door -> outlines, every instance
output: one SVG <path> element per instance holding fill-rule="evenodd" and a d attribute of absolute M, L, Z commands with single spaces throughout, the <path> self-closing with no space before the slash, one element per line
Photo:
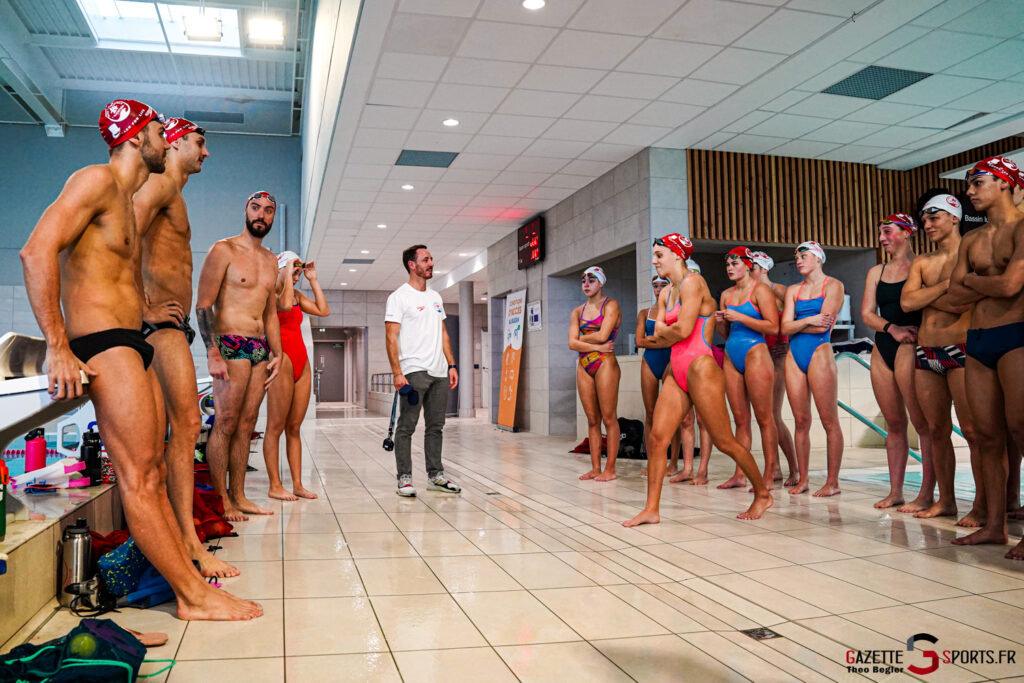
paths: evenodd
<path fill-rule="evenodd" d="M 444 321 L 448 334 L 453 358 L 457 361 L 459 357 L 459 315 L 454 315 L 448 314 Z M 457 416 L 459 412 L 459 389 L 448 392 L 446 411 L 446 416 Z M 460 383 L 464 377 L 470 382 L 472 377 L 472 368 L 466 369 L 460 368 Z"/>
<path fill-rule="evenodd" d="M 345 402 L 345 397 L 346 365 L 345 342 L 314 342 L 314 368 L 317 372 L 319 377 L 317 399 L 319 403 L 330 402 Z"/>
<path fill-rule="evenodd" d="M 491 392 L 491 371 L 490 367 L 491 357 L 491 339 L 487 329 L 483 328 L 480 331 L 481 348 L 480 357 L 480 385 L 481 407 L 489 410 L 490 406 Z"/>

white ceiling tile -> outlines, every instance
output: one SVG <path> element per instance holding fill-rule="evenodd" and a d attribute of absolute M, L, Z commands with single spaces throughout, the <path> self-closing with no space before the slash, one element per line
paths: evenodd
<path fill-rule="evenodd" d="M 458 51 L 458 55 L 464 57 L 491 59 L 518 62 L 534 62 L 549 44 L 558 31 L 553 28 L 476 20 L 472 23 Z"/>
<path fill-rule="evenodd" d="M 630 124 L 652 125 L 673 128 L 677 127 L 692 119 L 705 110 L 705 107 L 668 102 L 653 102 L 628 120 Z"/>
<path fill-rule="evenodd" d="M 518 87 L 539 90 L 572 93 L 583 93 L 589 91 L 602 77 L 607 72 L 602 70 L 550 66 L 537 64 L 531 67 L 529 71 L 520 83 Z"/>
<path fill-rule="evenodd" d="M 591 94 L 643 99 L 656 99 L 667 90 L 679 82 L 679 78 L 644 74 L 617 72 L 611 72 L 592 89 Z"/>
<path fill-rule="evenodd" d="M 813 13 L 779 9 L 748 33 L 737 40 L 733 45 L 750 49 L 793 54 L 813 43 L 844 21 L 839 17 Z"/>
<path fill-rule="evenodd" d="M 557 172 L 567 164 L 572 159 L 535 156 L 520 156 L 506 168 L 510 171 L 520 171 L 552 173 Z"/>
<path fill-rule="evenodd" d="M 494 170 L 499 171 L 504 169 L 511 161 L 515 159 L 515 155 L 507 154 L 469 153 L 464 152 L 457 157 L 450 166 L 449 169 L 486 170 Z"/>
<path fill-rule="evenodd" d="M 707 137 L 700 141 L 695 145 L 692 146 L 697 149 L 713 149 L 718 146 L 723 144 L 735 136 L 732 133 L 718 132 Z M 659 141 L 658 146 L 663 146 L 667 139 Z"/>
<path fill-rule="evenodd" d="M 754 110 L 733 122 L 722 127 L 722 131 L 734 133 L 741 133 L 746 131 L 752 127 L 761 123 L 772 117 L 771 113 L 758 110 Z"/>
<path fill-rule="evenodd" d="M 462 134 L 426 131 L 414 131 L 409 134 L 405 144 L 405 149 L 429 151 L 460 152 L 468 145 L 473 136 L 469 134 Z"/>
<path fill-rule="evenodd" d="M 930 32 L 928 28 L 910 25 L 903 25 L 890 32 L 848 58 L 851 61 L 871 64 L 893 52 L 896 46 L 909 44 Z"/>
<path fill-rule="evenodd" d="M 920 115 L 906 120 L 901 125 L 913 127 L 938 129 L 943 130 L 959 122 L 972 115 L 971 113 L 963 110 L 936 108 Z"/>
<path fill-rule="evenodd" d="M 512 62 L 455 57 L 450 60 L 442 78 L 441 82 L 471 85 L 480 85 L 502 87 L 510 87 L 516 84 L 529 67 L 527 64 Z"/>
<path fill-rule="evenodd" d="M 373 105 L 381 105 L 408 108 L 418 108 L 423 106 L 434 87 L 434 83 L 417 81 L 389 79 L 375 79 L 366 104 Z"/>
<path fill-rule="evenodd" d="M 936 107 L 945 105 L 992 84 L 992 80 L 956 77 L 943 74 L 935 74 L 884 98 L 883 102 L 892 102 L 912 104 L 923 106 Z"/>
<path fill-rule="evenodd" d="M 704 43 L 727 45 L 731 43 L 771 14 L 773 8 L 715 0 L 690 0 L 673 17 L 654 33 L 655 37 L 673 40 L 689 40 Z"/>
<path fill-rule="evenodd" d="M 648 39 L 617 67 L 618 71 L 635 72 L 668 76 L 683 77 L 688 75 L 715 55 L 721 48 L 702 44 L 668 40 Z"/>
<path fill-rule="evenodd" d="M 928 108 L 912 105 L 877 101 L 846 116 L 847 120 L 884 124 L 894 124 L 925 112 Z"/>
<path fill-rule="evenodd" d="M 558 201 L 566 197 L 568 193 L 564 188 L 557 188 L 542 186 L 534 189 L 528 196 L 535 199 L 544 199 Z"/>
<path fill-rule="evenodd" d="M 583 176 L 564 174 L 555 174 L 543 184 L 548 187 L 561 188 L 569 190 L 575 190 L 583 187 L 593 181 L 592 176 Z"/>
<path fill-rule="evenodd" d="M 824 117 L 825 118 L 841 118 L 870 104 L 871 100 L 846 96 L 817 93 L 801 99 L 801 101 L 787 109 L 786 113 L 793 114 Z"/>
<path fill-rule="evenodd" d="M 486 183 L 491 181 L 498 175 L 498 170 L 470 169 L 448 167 L 441 179 L 446 182 L 482 182 Z"/>
<path fill-rule="evenodd" d="M 999 80 L 1013 76 L 1020 71 L 1024 54 L 1024 40 L 1009 40 L 980 54 L 957 63 L 945 70 L 947 74 Z"/>
<path fill-rule="evenodd" d="M 516 203 L 522 197 L 516 196 L 501 197 L 495 196 L 488 196 L 478 195 L 471 200 L 465 205 L 469 207 L 493 206 L 497 204 L 502 204 L 510 206 Z"/>
<path fill-rule="evenodd" d="M 518 155 L 522 153 L 528 146 L 534 142 L 533 138 L 492 136 L 486 135 L 477 135 L 464 151 L 479 154 Z"/>
<path fill-rule="evenodd" d="M 762 154 L 775 147 L 786 142 L 785 138 L 755 136 L 755 135 L 740 134 L 723 143 L 716 147 L 716 150 L 732 152 L 756 154 Z"/>
<path fill-rule="evenodd" d="M 828 123 L 827 119 L 805 116 L 800 116 L 789 114 L 776 114 L 769 119 L 749 129 L 747 133 L 754 135 L 759 135 L 773 137 L 795 138 L 800 137 Z"/>
<path fill-rule="evenodd" d="M 424 109 L 414 127 L 417 131 L 446 132 L 465 134 L 472 134 L 478 132 L 479 128 L 488 120 L 489 114 L 485 113 L 464 111 L 459 112 L 443 109 Z M 459 121 L 459 125 L 455 127 L 447 127 L 441 122 L 454 116 Z"/>
<path fill-rule="evenodd" d="M 375 74 L 377 78 L 435 81 L 439 79 L 448 61 L 448 57 L 440 56 L 418 55 L 394 52 L 383 52 Z"/>
<path fill-rule="evenodd" d="M 748 83 L 772 68 L 784 59 L 783 55 L 772 53 L 753 51 L 736 48 L 725 48 L 693 73 L 693 77 L 702 79 L 742 85 Z"/>
<path fill-rule="evenodd" d="M 481 130 L 481 134 L 508 136 L 539 137 L 555 120 L 554 118 L 537 116 L 523 116 L 504 114 L 493 114 Z"/>
<path fill-rule="evenodd" d="M 838 143 L 845 144 L 854 143 L 882 129 L 884 125 L 843 120 L 832 122 L 803 136 L 807 140 L 831 143 Z"/>
<path fill-rule="evenodd" d="M 597 95 L 587 95 L 582 98 L 565 114 L 566 118 L 593 121 L 603 121 L 619 123 L 625 121 L 635 114 L 648 103 L 644 100 L 609 97 Z"/>
<path fill-rule="evenodd" d="M 1024 89 L 1019 84 L 1011 82 L 1001 82 L 989 86 L 960 99 L 950 102 L 947 107 L 965 109 L 969 108 L 974 111 L 997 111 L 1014 105 L 1024 100 Z"/>
<path fill-rule="evenodd" d="M 409 133 L 405 130 L 399 129 L 394 130 L 390 129 L 372 128 L 360 126 L 357 130 L 353 140 L 353 147 L 388 147 L 386 148 L 402 147 Z"/>
<path fill-rule="evenodd" d="M 650 145 L 672 132 L 673 128 L 647 125 L 639 125 L 627 123 L 621 125 L 602 139 L 605 142 L 613 144 L 636 145 Z"/>
<path fill-rule="evenodd" d="M 611 69 L 641 42 L 639 38 L 610 34 L 565 30 L 554 40 L 538 61 L 543 64 L 587 68 L 598 68 Z"/>
<path fill-rule="evenodd" d="M 889 126 L 871 135 L 862 138 L 859 142 L 865 145 L 872 146 L 895 147 L 909 145 L 920 139 L 929 135 L 934 131 L 918 128 L 913 128 L 905 126 Z"/>
<path fill-rule="evenodd" d="M 804 140 L 794 140 L 771 149 L 770 154 L 777 156 L 787 156 L 805 158 L 813 158 L 826 153 L 840 146 L 835 143 L 829 143 Z"/>
<path fill-rule="evenodd" d="M 420 108 L 394 106 L 366 105 L 363 109 L 363 113 L 360 119 L 360 125 L 369 127 L 411 130 L 420 113 Z"/>
<path fill-rule="evenodd" d="M 569 159 L 577 157 L 590 147 L 592 143 L 588 141 L 578 141 L 542 139 L 530 145 L 525 152 L 525 154 L 538 157 L 549 157 Z M 607 130 L 614 128 L 612 124 Z"/>
<path fill-rule="evenodd" d="M 387 177 L 391 167 L 390 165 L 370 165 L 351 163 L 345 165 L 344 175 L 346 179 L 381 179 Z"/>
<path fill-rule="evenodd" d="M 497 113 L 534 116 L 560 117 L 579 99 L 578 95 L 572 93 L 556 92 L 538 90 L 514 89 L 499 107 Z"/>
<path fill-rule="evenodd" d="M 658 98 L 665 101 L 704 106 L 711 106 L 718 103 L 736 90 L 737 86 L 693 79 L 685 79 Z"/>
<path fill-rule="evenodd" d="M 463 195 L 474 196 L 487 186 L 487 182 L 480 179 L 475 180 L 454 182 L 442 181 L 438 182 L 435 186 L 433 194 L 437 196 L 461 196 Z"/>
<path fill-rule="evenodd" d="M 972 11 L 987 0 L 946 0 L 913 20 L 914 24 L 930 28 L 937 28 L 966 13 Z"/>
<path fill-rule="evenodd" d="M 874 4 L 873 0 L 790 0 L 786 9 L 805 10 L 815 12 L 831 14 L 848 19 L 852 14 L 864 11 Z"/>
<path fill-rule="evenodd" d="M 460 111 L 483 112 L 491 112 L 495 110 L 510 90 L 503 88 L 499 88 L 441 83 L 437 86 L 429 102 L 429 107 L 433 109 L 447 109 L 453 112 L 453 116 L 457 118 Z"/>
<path fill-rule="evenodd" d="M 782 112 L 810 96 L 813 93 L 795 90 L 789 90 L 770 102 L 760 106 L 761 110 L 773 112 Z"/>
<path fill-rule="evenodd" d="M 348 163 L 361 164 L 380 164 L 393 165 L 399 154 L 400 148 L 387 149 L 385 148 L 352 148 L 348 157 Z"/>
<path fill-rule="evenodd" d="M 554 203 L 550 200 L 537 198 L 524 198 L 515 204 L 515 207 L 537 210 L 545 210 L 551 207 Z"/>
<path fill-rule="evenodd" d="M 1018 36 L 1024 23 L 1024 4 L 1016 0 L 989 0 L 982 5 L 961 16 L 945 26 L 953 30 L 1007 38 Z"/>
<path fill-rule="evenodd" d="M 534 188 L 534 184 L 523 185 L 521 184 L 511 184 L 491 183 L 479 193 L 480 196 L 499 197 L 513 197 L 520 198 L 526 196 Z"/>
<path fill-rule="evenodd" d="M 803 91 L 818 92 L 826 89 L 838 82 L 860 71 L 865 68 L 864 64 L 848 61 L 844 61 L 831 66 L 815 76 L 805 81 L 798 86 L 799 90 Z"/>
<path fill-rule="evenodd" d="M 935 30 L 877 60 L 877 65 L 933 73 L 940 71 L 989 49 L 1002 41 L 998 39 L 971 34 L 939 30 Z"/>
<path fill-rule="evenodd" d="M 479 0 L 402 0 L 398 11 L 425 14 L 431 14 L 462 17 L 472 17 L 481 1 Z"/>
<path fill-rule="evenodd" d="M 564 25 L 583 3 L 584 0 L 561 0 L 550 2 L 542 10 L 532 11 L 524 9 L 521 2 L 515 2 L 508 0 L 485 0 L 477 14 L 477 18 L 489 20 L 560 27 Z"/>
<path fill-rule="evenodd" d="M 563 173 L 577 175 L 587 175 L 597 177 L 614 168 L 618 165 L 614 162 L 586 160 L 577 159 L 567 164 L 563 170 Z"/>
<path fill-rule="evenodd" d="M 679 6 L 679 0 L 642 0 L 642 2 L 624 2 L 620 0 L 587 0 L 586 4 L 573 16 L 568 26 L 574 29 L 644 36 L 648 35 L 664 22 Z"/>
<path fill-rule="evenodd" d="M 495 180 L 495 184 L 520 185 L 527 185 L 534 186 L 542 183 L 552 174 L 545 172 L 512 171 L 507 170 L 500 173 Z"/>
<path fill-rule="evenodd" d="M 643 146 L 637 145 L 625 145 L 604 143 L 594 143 L 594 145 L 578 156 L 580 159 L 589 160 L 613 162 L 617 164 L 626 160 L 643 149 Z"/>
<path fill-rule="evenodd" d="M 470 22 L 468 18 L 458 18 L 405 13 L 396 13 L 392 19 L 384 43 L 384 50 L 388 51 L 439 56 L 450 56 L 458 46 Z"/>

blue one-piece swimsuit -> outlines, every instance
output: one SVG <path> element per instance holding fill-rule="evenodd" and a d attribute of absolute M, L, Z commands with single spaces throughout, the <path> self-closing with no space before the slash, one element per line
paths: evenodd
<path fill-rule="evenodd" d="M 766 343 L 764 335 L 750 328 L 741 322 L 730 322 L 729 335 L 725 346 L 725 350 L 732 364 L 742 375 L 745 371 L 745 362 L 747 354 L 754 346 Z M 739 305 L 727 304 L 727 308 L 734 310 L 739 313 L 759 320 L 764 318 L 749 298 L 745 302 Z"/>
<path fill-rule="evenodd" d="M 662 379 L 670 362 L 671 354 L 671 347 L 664 348 L 648 348 L 644 350 L 643 360 L 648 366 L 654 376 L 659 379 Z M 645 335 L 650 336 L 654 335 L 655 325 L 655 320 L 648 318 L 645 321 Z"/>
<path fill-rule="evenodd" d="M 814 333 L 800 332 L 790 337 L 790 352 L 800 369 L 806 374 L 813 355 L 816 349 L 823 344 L 830 342 L 831 328 L 821 333 Z M 804 284 L 800 285 L 795 303 L 794 314 L 795 321 L 820 314 L 825 300 L 824 292 L 828 277 L 823 283 L 820 296 L 814 298 L 803 300 L 799 298 Z"/>

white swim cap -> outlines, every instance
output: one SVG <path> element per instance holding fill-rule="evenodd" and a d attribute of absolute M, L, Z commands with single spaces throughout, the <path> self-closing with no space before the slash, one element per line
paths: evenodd
<path fill-rule="evenodd" d="M 687 270 L 700 274 L 701 273 L 701 269 L 697 262 L 692 259 L 687 259 L 686 264 Z"/>
<path fill-rule="evenodd" d="M 774 266 L 774 262 L 772 258 L 763 251 L 754 251 L 752 254 L 752 261 L 756 264 L 760 266 L 766 271 L 770 271 Z"/>
<path fill-rule="evenodd" d="M 597 266 L 593 266 L 586 269 L 583 274 L 585 276 L 591 276 L 599 280 L 603 288 L 607 281 L 607 276 L 601 267 Z"/>
<path fill-rule="evenodd" d="M 278 268 L 280 269 L 285 267 L 293 261 L 297 260 L 301 261 L 300 257 L 295 252 L 288 250 L 280 253 L 277 257 Z"/>

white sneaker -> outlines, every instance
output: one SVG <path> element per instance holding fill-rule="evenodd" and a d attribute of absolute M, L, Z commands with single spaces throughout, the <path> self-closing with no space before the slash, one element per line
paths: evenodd
<path fill-rule="evenodd" d="M 446 478 L 443 471 L 435 474 L 428 482 L 427 486 L 428 490 L 433 490 L 451 493 L 460 493 L 462 489 L 458 485 Z"/>
<path fill-rule="evenodd" d="M 412 484 L 412 479 L 411 475 L 403 475 L 399 477 L 397 488 L 397 495 L 405 497 L 415 497 L 417 494 L 415 489 Z"/>

